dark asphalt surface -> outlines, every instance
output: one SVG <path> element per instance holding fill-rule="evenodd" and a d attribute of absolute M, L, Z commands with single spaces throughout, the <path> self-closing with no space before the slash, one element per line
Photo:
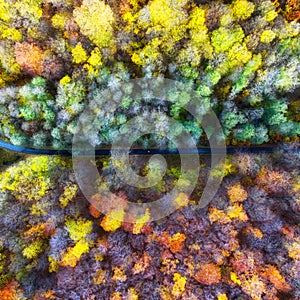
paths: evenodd
<path fill-rule="evenodd" d="M 0 139 L 0 147 L 8 150 L 16 152 L 25 154 L 38 155 L 53 155 L 72 156 L 72 149 L 67 150 L 65 149 L 60 150 L 50 149 L 44 149 L 28 148 L 11 144 Z M 271 145 L 267 146 L 260 146 L 240 147 L 236 147 L 230 146 L 226 148 L 227 154 L 233 154 L 238 152 L 263 153 L 271 153 L 276 151 L 280 148 L 275 145 Z M 179 151 L 176 149 L 164 149 L 153 148 L 149 149 L 131 149 L 129 155 L 149 155 L 160 154 L 164 155 L 179 154 Z M 211 154 L 211 149 L 207 147 L 201 147 L 194 149 L 181 149 L 182 154 L 197 154 L 207 155 Z M 95 149 L 95 156 L 106 156 L 110 155 L 110 149 Z M 300 147 L 293 149 L 299 153 Z M 218 149 L 214 149 L 213 153 L 218 153 Z"/>

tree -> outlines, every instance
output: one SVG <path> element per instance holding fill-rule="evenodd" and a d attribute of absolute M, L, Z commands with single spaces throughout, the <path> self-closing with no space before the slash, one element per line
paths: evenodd
<path fill-rule="evenodd" d="M 300 134 L 300 126 L 299 122 L 289 121 L 287 122 L 281 123 L 280 125 L 276 126 L 276 132 L 280 133 L 282 136 L 287 137 L 292 137 L 299 136 Z"/>
<path fill-rule="evenodd" d="M 206 285 L 210 285 L 215 284 L 220 282 L 221 278 L 221 270 L 219 266 L 214 263 L 207 262 L 202 265 L 201 266 L 200 270 L 199 270 L 195 273 L 194 278 L 199 282 Z"/>
<path fill-rule="evenodd" d="M 167 0 L 155 0 L 151 2 L 137 13 L 138 17 L 137 24 L 146 34 L 145 45 L 142 46 L 137 44 L 135 46 L 136 50 L 132 50 L 132 61 L 140 66 L 149 67 L 153 70 L 161 72 L 166 68 L 164 61 L 164 54 L 175 59 L 174 52 L 175 44 L 184 38 L 186 34 L 186 24 L 188 21 L 188 17 L 184 7 L 187 2 L 186 0 L 175 1 Z"/>
<path fill-rule="evenodd" d="M 41 75 L 42 71 L 42 63 L 45 56 L 44 52 L 38 47 L 32 44 L 30 44 L 26 42 L 20 43 L 19 42 L 15 44 L 15 54 L 17 63 L 18 63 L 25 73 L 26 73 L 32 76 Z"/>
<path fill-rule="evenodd" d="M 254 137 L 253 135 L 250 139 L 250 143 L 254 144 L 255 145 L 263 144 L 269 140 L 268 131 L 268 130 L 265 125 L 262 124 L 256 127 L 255 128 Z"/>
<path fill-rule="evenodd" d="M 224 27 L 221 27 L 211 33 L 211 38 L 212 46 L 213 46 L 216 53 L 228 51 L 235 43 L 240 43 L 244 37 L 244 33 L 242 29 L 238 24 L 234 27 L 229 29 Z"/>
<path fill-rule="evenodd" d="M 42 10 L 41 6 L 42 2 L 42 0 L 33 1 L 29 0 L 19 0 L 15 2 L 14 7 L 17 11 L 20 17 L 29 19 L 32 23 L 37 24 L 40 19 L 42 16 L 43 11 Z"/>
<path fill-rule="evenodd" d="M 87 55 L 85 50 L 82 46 L 81 42 L 79 42 L 72 50 L 73 62 L 77 64 L 85 62 L 87 59 Z"/>
<path fill-rule="evenodd" d="M 82 33 L 86 36 L 91 39 L 92 42 L 100 48 L 107 47 L 111 47 L 114 45 L 113 28 L 115 22 L 115 18 L 113 13 L 109 5 L 106 5 L 104 1 L 90 0 L 84 0 L 81 6 L 74 9 L 73 14 L 76 22 L 79 26 Z"/>
<path fill-rule="evenodd" d="M 265 43 L 269 43 L 273 41 L 276 36 L 276 33 L 271 30 L 266 30 L 262 32 L 260 40 L 261 40 L 261 42 Z"/>
<path fill-rule="evenodd" d="M 56 102 L 59 108 L 67 109 L 68 110 L 70 114 L 75 114 L 83 110 L 83 105 L 79 105 L 84 101 L 86 93 L 86 89 L 83 83 L 80 81 L 71 80 L 70 76 L 65 76 L 60 80 L 60 84 L 58 86 L 56 98 Z"/>
<path fill-rule="evenodd" d="M 178 41 L 183 38 L 186 29 L 184 25 L 187 21 L 187 16 L 183 8 L 187 1 L 185 0 L 181 0 L 174 2 L 169 1 L 171 0 L 153 0 L 149 5 L 150 20 L 150 24 L 151 31 L 158 32 L 162 30 L 163 38 L 171 38 L 171 41 Z"/>
<path fill-rule="evenodd" d="M 50 179 L 53 172 L 60 160 L 59 158 L 52 158 L 44 156 L 36 156 L 38 157 L 33 157 L 19 163 L 19 164 L 8 169 L 5 172 L 1 173 L 0 180 L 0 189 L 3 191 L 8 191 L 18 199 L 25 202 L 28 201 L 37 201 L 43 197 L 49 190 L 53 185 Z"/>
<path fill-rule="evenodd" d="M 199 53 L 203 54 L 205 58 L 212 58 L 212 47 L 210 44 L 208 33 L 208 29 L 207 29 L 205 21 L 206 21 L 206 17 L 205 16 L 207 12 L 203 9 L 199 7 L 194 7 L 192 10 L 190 17 L 189 22 L 187 26 L 190 30 L 191 41 L 191 45 L 197 48 L 199 52 Z"/>
<path fill-rule="evenodd" d="M 244 20 L 250 17 L 253 12 L 254 12 L 255 6 L 252 2 L 245 0 L 234 0 L 231 7 L 234 17 Z"/>
<path fill-rule="evenodd" d="M 221 114 L 221 119 L 220 119 L 222 126 L 223 124 L 223 129 L 226 136 L 227 136 L 236 125 L 240 123 L 241 124 L 245 123 L 247 120 L 245 116 L 241 113 L 238 112 L 236 107 L 235 107 L 234 103 L 230 102 L 225 103 L 225 105 L 226 105 Z"/>
<path fill-rule="evenodd" d="M 238 128 L 239 129 L 234 130 L 233 136 L 236 140 L 241 141 L 246 141 L 252 138 L 255 134 L 255 127 L 254 125 L 250 123 L 246 123 Z"/>
<path fill-rule="evenodd" d="M 183 276 L 179 273 L 174 273 L 173 279 L 174 283 L 173 287 L 172 288 L 172 295 L 176 297 L 180 297 L 184 291 L 185 289 L 186 281 L 186 277 Z"/>
<path fill-rule="evenodd" d="M 274 97 L 267 97 L 266 100 L 264 104 L 264 108 L 265 110 L 263 115 L 263 119 L 266 125 L 279 125 L 287 121 L 287 119 L 285 115 L 287 111 L 288 107 L 286 101 L 286 99 L 277 99 Z"/>

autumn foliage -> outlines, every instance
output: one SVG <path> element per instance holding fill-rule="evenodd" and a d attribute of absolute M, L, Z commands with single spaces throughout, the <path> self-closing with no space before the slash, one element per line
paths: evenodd
<path fill-rule="evenodd" d="M 201 269 L 195 272 L 194 278 L 199 282 L 206 285 L 210 285 L 215 284 L 220 282 L 221 278 L 221 274 L 220 267 L 217 265 L 213 263 L 205 263 L 199 268 Z"/>
<path fill-rule="evenodd" d="M 276 154 L 278 162 L 276 169 L 269 164 L 273 155 L 250 155 L 256 165 L 253 172 L 243 172 L 241 166 L 245 162 L 239 159 L 240 153 L 230 157 L 230 163 L 236 172 L 227 174 L 216 196 L 206 209 L 194 210 L 191 204 L 200 196 L 192 193 L 187 203 L 185 195 L 180 195 L 180 209 L 160 222 L 149 222 L 150 212 L 145 210 L 136 224 L 134 218 L 131 223 L 124 222 L 125 217 L 130 220 L 125 201 L 129 196 L 125 186 L 116 193 L 124 200 L 122 209 L 117 209 L 109 198 L 99 193 L 94 195 L 90 204 L 83 199 L 73 178 L 73 173 L 68 159 L 40 156 L 27 158 L 8 167 L 0 173 L 0 214 L 0 225 L 11 230 L 3 230 L 0 247 L 1 299 L 17 299 L 23 296 L 32 299 L 72 298 L 75 293 L 88 299 L 95 297 L 128 298 L 147 297 L 150 291 L 163 299 L 206 299 L 207 292 L 216 295 L 216 299 L 249 298 L 262 300 L 265 294 L 270 300 L 282 295 L 299 295 L 294 283 L 297 278 L 300 254 L 297 213 L 298 177 L 297 160 L 291 165 L 285 164 L 296 156 L 282 152 L 280 157 Z M 102 202 L 108 204 L 111 211 L 106 215 L 95 208 Z M 269 185 L 272 177 L 278 178 L 279 186 L 272 189 Z M 247 175 L 253 183 L 249 186 L 240 180 Z M 101 164 L 108 166 L 108 158 L 101 158 Z M 168 176 L 176 174 L 175 169 L 167 172 Z M 40 268 L 46 276 L 39 277 Z M 121 288 L 117 293 L 112 287 Z M 291 188 L 285 188 L 285 181 Z M 204 181 L 204 173 L 200 179 Z"/>
<path fill-rule="evenodd" d="M 11 281 L 11 282 L 7 284 L 4 288 L 0 290 L 0 299 L 3 300 L 14 300 L 19 299 L 18 294 L 19 296 L 19 292 L 17 287 L 17 283 L 15 281 Z"/>
<path fill-rule="evenodd" d="M 280 172 L 263 167 L 260 171 L 257 178 L 257 184 L 258 186 L 263 188 L 268 192 L 281 192 L 287 189 L 289 185 L 289 174 L 285 172 Z"/>
<path fill-rule="evenodd" d="M 16 43 L 15 48 L 15 54 L 17 63 L 20 65 L 24 72 L 32 76 L 42 75 L 42 63 L 45 56 L 44 52 L 37 46 L 24 42 L 26 43 Z"/>
<path fill-rule="evenodd" d="M 206 128 L 182 107 L 190 107 L 194 100 L 193 93 L 204 107 L 211 108 L 219 119 L 227 146 L 244 146 L 240 152 L 227 156 L 224 168 L 211 169 L 209 157 L 200 155 L 200 171 L 193 193 L 181 192 L 169 203 L 177 209 L 162 220 L 153 220 L 155 214 L 149 209 L 142 210 L 137 219 L 130 210 L 129 200 L 136 204 L 149 203 L 167 195 L 178 183 L 185 188 L 190 186 L 189 173 L 180 174 L 180 156 L 166 155 L 167 169 L 160 183 L 145 189 L 128 185 L 119 177 L 109 157 L 96 158 L 96 163 L 100 177 L 89 203 L 80 191 L 70 157 L 37 155 L 38 156 L 9 155 L 0 150 L 0 300 L 28 299 L 113 300 L 163 299 L 216 300 L 237 299 L 271 300 L 300 299 L 300 217 L 300 184 L 299 143 L 300 139 L 299 60 L 300 13 L 298 0 L 228 0 L 224 1 L 190 0 L 0 0 L 0 139 L 17 146 L 59 150 L 71 147 L 80 117 L 87 107 L 98 114 L 91 126 L 89 116 L 84 127 L 95 129 L 95 133 L 86 137 L 95 148 L 108 147 L 128 129 L 124 125 L 131 119 L 150 120 L 162 133 L 142 136 L 135 144 L 142 148 L 174 148 L 173 142 L 185 138 L 183 128 L 190 134 L 198 146 L 208 146 L 208 137 L 219 139 L 212 127 Z M 136 97 L 131 79 L 145 78 L 153 84 L 168 78 L 178 83 L 160 99 L 154 98 L 150 90 L 141 88 L 141 97 Z M 205 208 L 198 207 L 210 170 L 212 177 L 225 176 L 217 192 Z M 275 143 L 276 153 L 251 154 L 247 147 Z M 133 162 L 133 171 L 142 176 L 151 173 L 139 155 Z M 121 159 L 114 162 L 127 174 L 128 168 Z M 197 102 L 193 108 L 202 115 Z M 111 194 L 118 196 L 117 202 Z"/>
<path fill-rule="evenodd" d="M 163 232 L 162 236 L 159 237 L 159 241 L 165 246 L 170 249 L 171 252 L 174 253 L 181 252 L 184 246 L 184 242 L 186 238 L 184 234 L 180 233 L 179 232 L 172 236 L 169 236 L 167 232 Z"/>
<path fill-rule="evenodd" d="M 17 88 L 16 92 L 7 97 L 1 96 L 5 109 L 0 110 L 5 116 L 0 124 L 3 128 L 0 133 L 2 137 L 14 144 L 19 145 L 27 143 L 36 147 L 51 147 L 58 149 L 69 147 L 78 117 L 92 99 L 97 98 L 98 89 L 113 88 L 134 78 L 166 78 L 187 83 L 197 92 L 203 103 L 209 103 L 219 119 L 228 145 L 257 145 L 282 141 L 299 141 L 300 128 L 297 121 L 299 104 L 295 91 L 299 88 L 298 38 L 299 34 L 299 4 L 297 0 L 279 1 L 265 0 L 260 2 L 256 0 L 213 1 L 163 0 L 141 1 L 137 0 L 109 1 L 86 0 L 80 1 L 20 0 L 11 2 L 2 0 L 0 4 L 0 37 L 1 41 L 0 58 L 0 84 L 5 94 L 11 85 Z M 35 118 L 40 123 L 39 134 L 31 135 L 17 109 L 8 109 L 10 103 L 15 101 L 33 117 L 29 107 L 33 104 L 27 99 L 22 99 L 22 89 L 38 75 L 46 79 L 46 92 L 53 97 L 47 102 L 52 108 L 52 124 L 44 116 L 43 107 L 37 106 Z M 93 139 L 97 146 L 106 147 L 112 142 L 112 132 L 119 131 L 125 116 L 128 120 L 135 115 L 145 114 L 143 101 L 132 102 L 129 94 L 121 98 L 121 110 L 108 119 L 104 117 L 99 118 L 96 128 L 101 138 Z M 191 102 L 185 95 L 178 96 L 176 91 L 170 91 L 170 99 L 178 99 L 170 106 L 167 102 L 161 103 L 168 116 L 177 120 L 192 134 L 198 145 L 207 145 L 207 138 L 198 123 L 188 119 L 178 110 L 182 104 Z M 155 141 L 145 139 L 140 143 L 147 148 Z M 175 139 L 182 133 L 178 128 L 171 131 Z M 163 120 L 158 123 L 158 129 L 167 127 Z M 70 78 L 69 84 L 64 84 L 64 78 Z M 151 108 L 158 108 L 153 102 Z"/>

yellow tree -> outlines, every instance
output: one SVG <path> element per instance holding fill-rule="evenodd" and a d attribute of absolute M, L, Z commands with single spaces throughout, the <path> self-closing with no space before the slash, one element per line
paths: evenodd
<path fill-rule="evenodd" d="M 115 22 L 114 14 L 110 7 L 111 6 L 106 5 L 104 1 L 92 0 L 84 0 L 81 6 L 74 9 L 73 14 L 76 22 L 79 26 L 82 33 L 86 36 L 100 48 L 113 46 L 114 42 L 113 31 L 113 26 Z"/>
<path fill-rule="evenodd" d="M 137 20 L 137 28 L 136 29 L 144 31 L 146 38 L 146 43 L 143 48 L 133 52 L 132 57 L 133 62 L 139 65 L 148 65 L 156 63 L 163 60 L 163 55 L 174 56 L 175 44 L 185 37 L 187 28 L 188 16 L 185 7 L 187 0 L 180 0 L 176 1 L 166 0 L 153 0 L 150 4 L 139 11 L 135 17 Z M 135 45 L 135 48 L 139 48 L 140 45 Z"/>
<path fill-rule="evenodd" d="M 206 11 L 203 9 L 199 7 L 194 7 L 191 13 L 190 20 L 188 24 L 188 28 L 190 29 L 191 38 L 191 42 L 193 46 L 196 46 L 203 55 L 207 58 L 211 58 L 213 50 L 211 45 L 210 44 L 210 40 L 208 34 L 208 30 L 205 23 L 206 19 Z"/>

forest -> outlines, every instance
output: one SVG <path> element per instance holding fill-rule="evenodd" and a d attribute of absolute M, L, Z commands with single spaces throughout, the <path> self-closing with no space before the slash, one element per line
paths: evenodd
<path fill-rule="evenodd" d="M 219 299 L 268 299 L 273 300 L 300 299 L 300 257 L 300 165 L 299 152 L 294 152 L 296 144 L 281 147 L 275 154 L 258 154 L 238 153 L 227 157 L 223 182 L 213 200 L 204 208 L 195 210 L 193 206 L 198 201 L 206 181 L 209 168 L 209 158 L 201 156 L 201 170 L 196 188 L 190 197 L 182 193 L 174 200 L 180 208 L 162 220 L 149 222 L 150 216 L 146 213 L 139 220 L 121 221 L 130 219 L 125 207 L 117 207 L 105 215 L 95 207 L 99 201 L 109 203 L 111 199 L 103 198 L 101 191 L 93 196 L 91 203 L 86 200 L 78 187 L 70 159 L 57 156 L 28 156 L 0 169 L 0 273 L 0 298 L 5 300 L 26 299 L 100 299 L 116 300 L 159 299 L 167 300 L 178 299 Z M 102 171 L 100 187 L 113 186 L 114 192 L 124 200 L 139 201 L 153 201 L 169 190 L 180 175 L 178 157 L 172 156 L 162 183 L 145 190 L 131 188 L 119 181 L 109 157 L 97 158 L 97 164 Z M 142 158 L 138 156 L 132 162 L 137 168 L 141 167 Z M 13 157 L 6 157 L 6 161 L 15 161 Z M 140 171 L 147 174 L 147 165 Z"/>
<path fill-rule="evenodd" d="M 97 116 L 91 126 L 94 130 L 88 142 L 95 148 L 106 149 L 124 132 L 124 125 L 132 119 L 151 121 L 159 133 L 142 135 L 133 146 L 142 149 L 174 147 L 173 140 L 181 139 L 183 130 L 189 133 L 198 147 L 209 147 L 212 131 L 184 108 L 190 105 L 211 109 L 220 122 L 226 145 L 245 149 L 227 156 L 219 168 L 212 169 L 210 155 L 199 155 L 199 173 L 194 191 L 189 195 L 181 191 L 172 201 L 177 210 L 160 220 L 154 220 L 148 209 L 137 219 L 131 215 L 126 203 L 142 204 L 154 202 L 170 192 L 178 184 L 189 186 L 188 178 L 180 181 L 182 163 L 180 155 L 164 155 L 167 166 L 161 181 L 149 188 L 129 186 L 119 178 L 116 166 L 122 167 L 122 160 L 113 162 L 110 156 L 96 157 L 94 163 L 100 175 L 97 190 L 88 201 L 79 185 L 72 158 L 59 155 L 28 155 L 0 149 L 0 300 L 7 300 L 181 300 L 300 300 L 300 74 L 300 5 L 298 0 L 72 0 L 0 0 L 0 139 L 16 146 L 38 149 L 70 149 L 82 115 L 91 107 Z M 155 98 L 149 89 L 142 89 L 140 97 L 136 97 L 133 81 L 142 78 L 153 83 L 169 79 L 178 84 L 161 99 Z M 217 192 L 205 207 L 197 208 L 209 175 L 224 178 Z M 151 169 L 149 156 L 133 155 L 129 159 L 133 169 L 139 176 L 158 175 Z M 246 148 L 266 146 L 274 147 L 273 153 L 250 153 Z M 106 196 L 107 188 L 123 201 L 121 207 L 114 207 L 112 199 Z M 111 208 L 107 214 L 99 209 L 100 203 Z"/>
<path fill-rule="evenodd" d="M 167 78 L 184 83 L 187 90 L 192 89 L 199 95 L 199 102 L 209 105 L 220 119 L 228 145 L 255 145 L 270 143 L 299 141 L 300 128 L 299 123 L 299 50 L 299 3 L 295 0 L 290 0 L 284 5 L 277 1 L 219 1 L 159 0 L 147 1 L 129 0 L 104 2 L 91 0 L 80 1 L 62 0 L 17 1 L 0 0 L 1 73 L 0 86 L 0 137 L 16 145 L 27 145 L 37 148 L 47 148 L 62 149 L 70 147 L 78 122 L 79 116 L 91 101 L 98 98 L 101 91 L 109 87 L 121 105 L 113 114 L 100 113 L 96 126 L 99 132 L 98 137 L 94 139 L 95 146 L 104 147 L 110 144 L 115 136 L 119 134 L 121 125 L 134 116 L 141 115 L 147 116 L 154 110 L 165 113 L 171 118 L 179 121 L 200 145 L 207 145 L 207 138 L 199 123 L 185 113 L 182 106 L 190 102 L 189 94 L 170 90 L 168 98 L 148 101 L 132 98 L 130 80 L 137 78 Z M 147 137 L 140 141 L 140 147 L 168 146 L 164 139 Z M 159 115 L 155 121 L 158 127 L 168 127 L 164 117 Z M 122 96 L 117 92 L 120 84 L 128 85 Z"/>

